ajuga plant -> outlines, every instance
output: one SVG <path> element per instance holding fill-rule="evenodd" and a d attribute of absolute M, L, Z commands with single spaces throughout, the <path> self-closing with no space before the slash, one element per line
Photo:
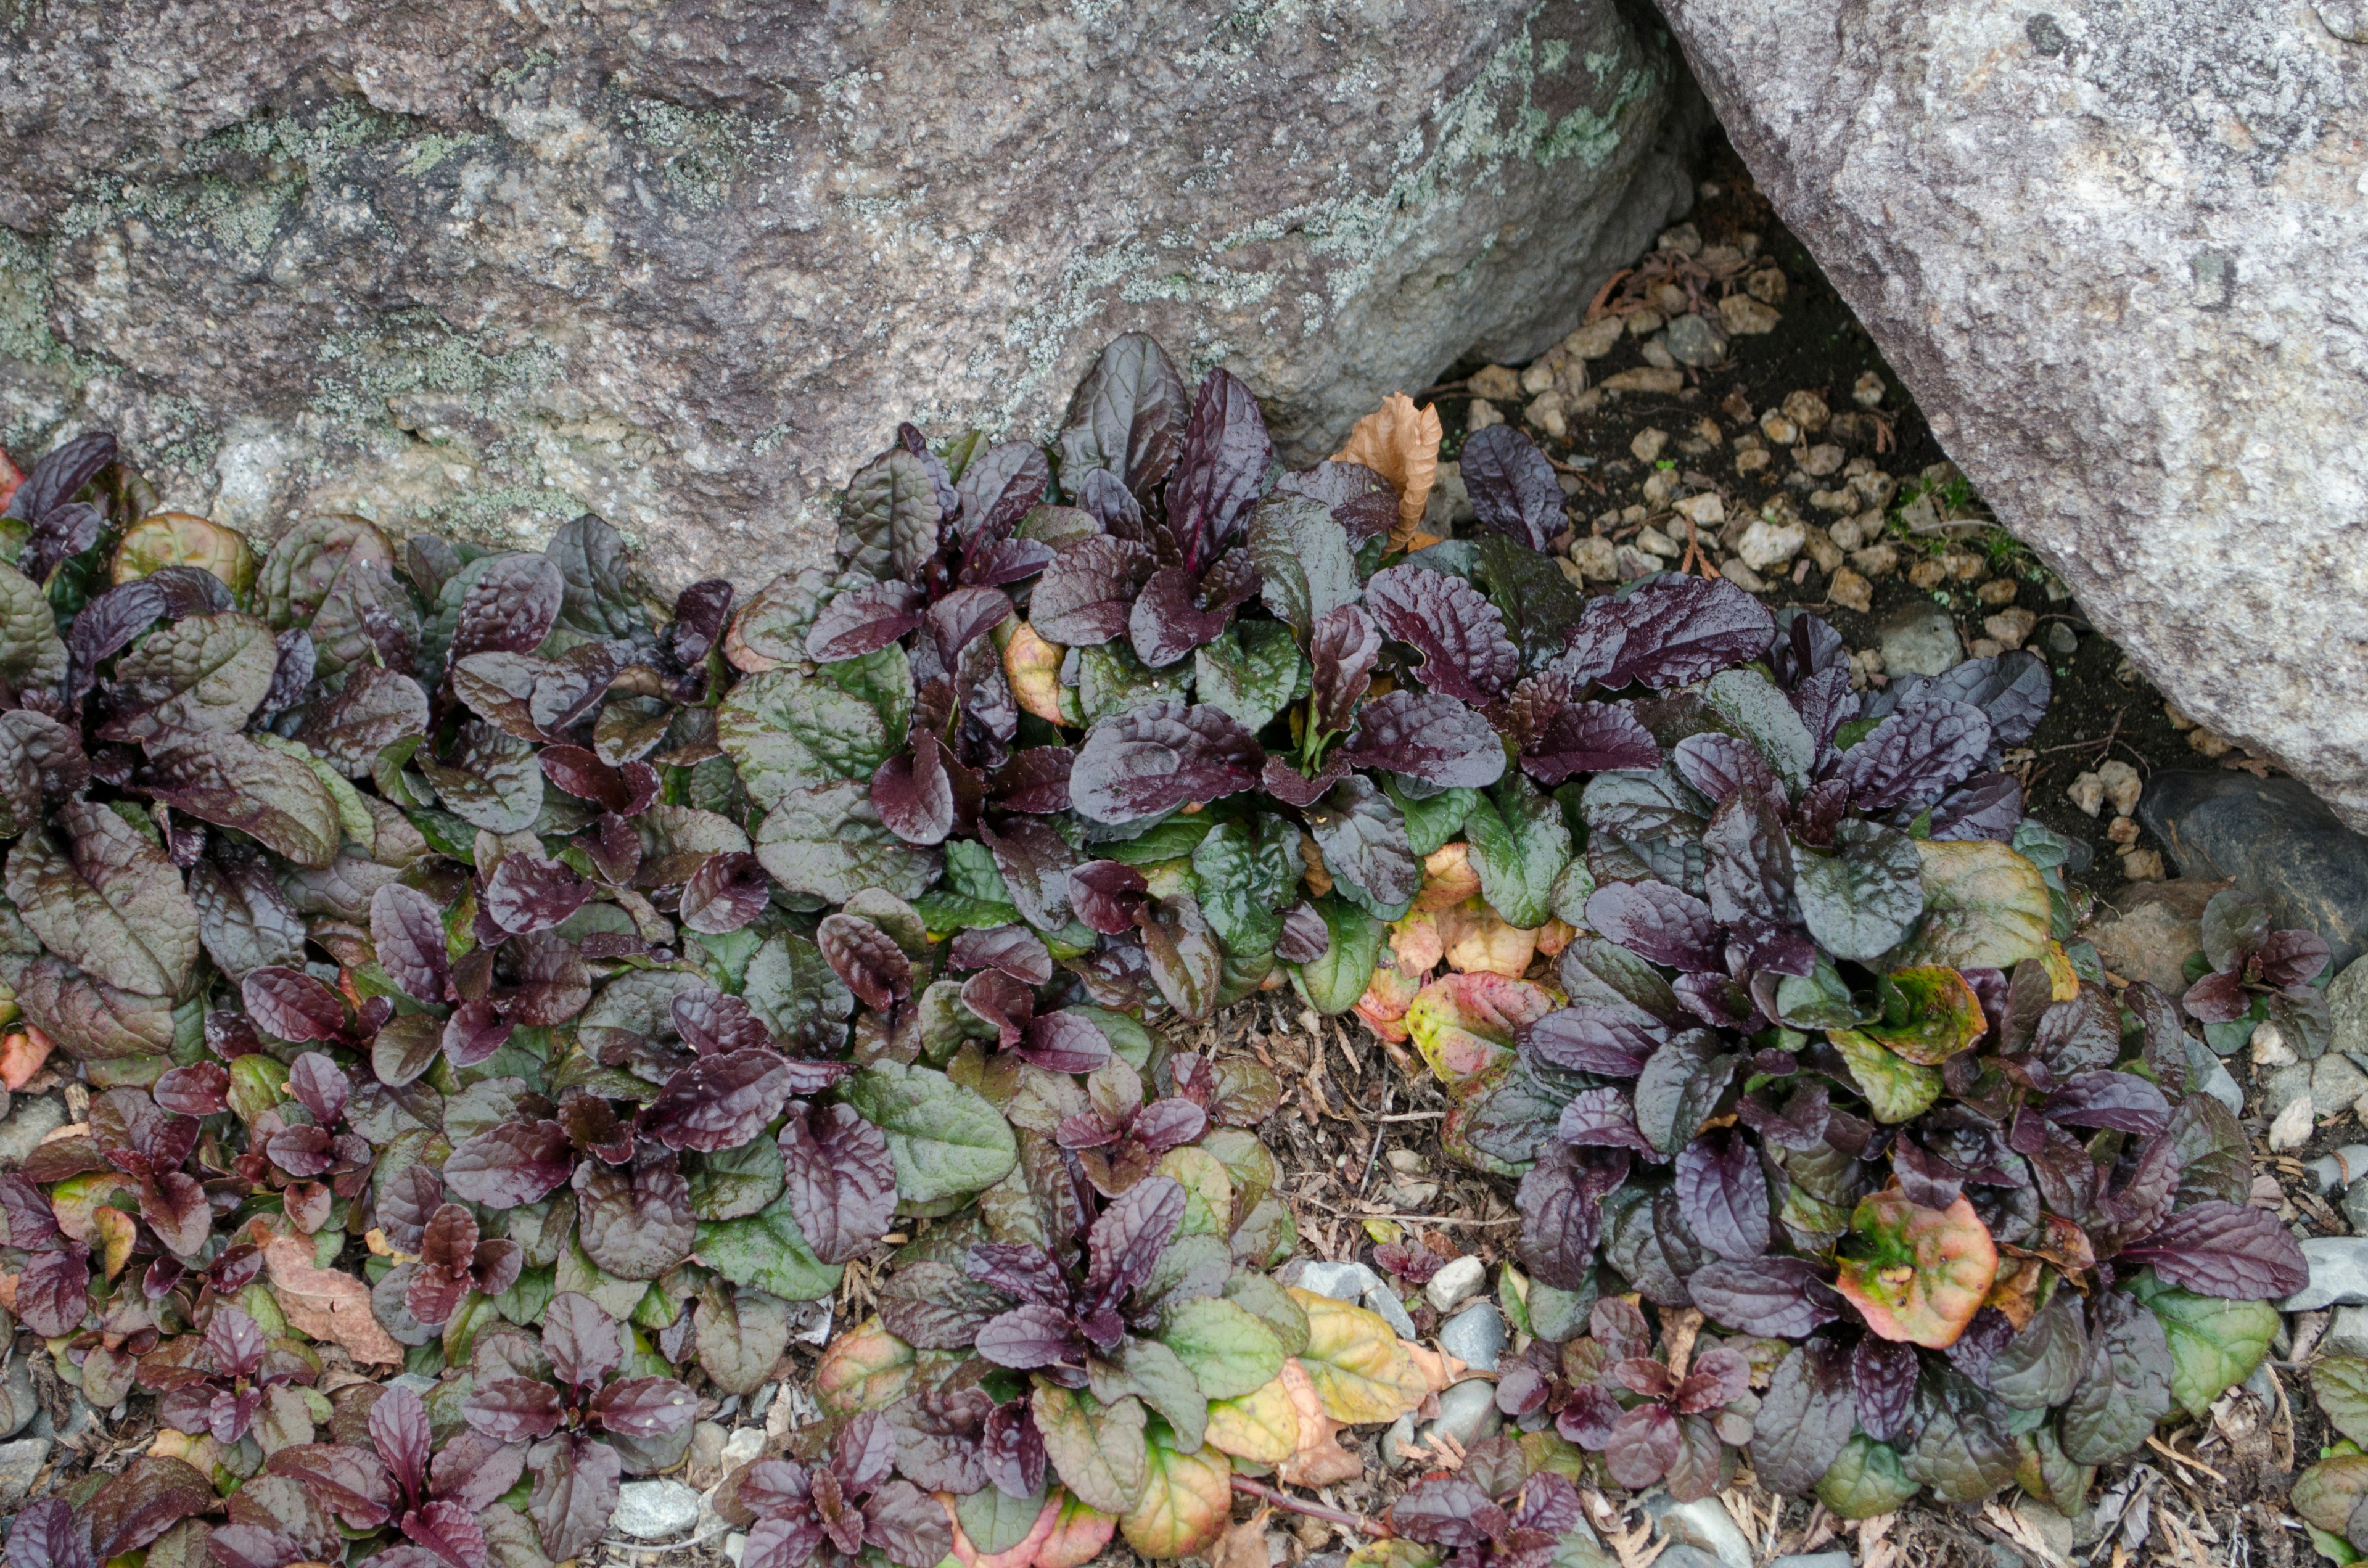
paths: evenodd
<path fill-rule="evenodd" d="M 1282 1101 L 1267 1067 L 1180 1050 L 1177 1028 L 1264 987 L 1415 1040 L 1451 1086 L 1450 1147 L 1525 1186 L 1517 1449 L 1401 1522 L 1441 1549 L 1531 1560 L 1569 1511 L 1553 1475 L 1714 1483 L 1747 1441 L 1763 1477 L 1861 1508 L 1921 1479 L 1956 1496 L 2027 1473 L 2055 1494 L 2214 1381 L 2180 1346 L 2292 1274 L 2292 1244 L 2244 1200 L 2242 1142 L 2160 998 L 2115 999 L 2059 945 L 2069 906 L 2000 760 L 2044 707 L 2044 671 L 2015 656 L 1858 695 L 1832 632 L 1713 581 L 1664 574 L 1588 601 L 1544 552 L 1565 527 L 1553 465 L 1510 431 L 1465 449 L 1474 534 L 1412 548 L 1436 437 L 1395 404 L 1349 446 L 1376 460 L 1280 471 L 1254 398 L 1222 369 L 1190 386 L 1154 342 L 1129 335 L 1104 350 L 1050 448 L 903 429 L 847 486 L 835 567 L 646 600 L 613 530 L 581 517 L 539 551 L 487 551 L 345 516 L 302 521 L 268 551 L 156 500 L 101 435 L 36 463 L 0 519 L 0 969 L 20 1018 L 0 1071 L 80 1079 L 91 1108 L 0 1180 L 14 1309 L 96 1406 L 154 1394 L 165 1430 L 119 1475 L 83 1474 L 9 1540 L 16 1568 L 117 1559 L 541 1568 L 600 1540 L 623 1477 L 680 1467 L 697 1408 L 780 1377 L 795 1301 L 858 1302 L 814 1374 L 822 1415 L 713 1494 L 766 1568 L 838 1559 L 1075 1568 L 1117 1535 L 1152 1557 L 1205 1550 L 1240 1492 L 1355 1475 L 1338 1428 L 1412 1415 L 1460 1371 L 1366 1311 L 1276 1283 L 1297 1232 L 1257 1128 Z"/>

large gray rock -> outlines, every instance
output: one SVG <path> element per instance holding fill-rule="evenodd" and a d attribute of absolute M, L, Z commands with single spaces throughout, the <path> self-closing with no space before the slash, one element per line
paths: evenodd
<path fill-rule="evenodd" d="M 1659 0 L 1702 85 L 1751 171 L 1911 389 L 1941 441 L 2008 525 L 2065 577 L 2086 611 L 2183 710 L 2224 734 L 2279 758 L 2360 828 L 2368 819 L 2368 641 L 2359 636 L 2362 497 L 2368 497 L 2368 287 L 2358 144 L 2368 132 L 2368 47 L 2330 31 L 2358 7 L 2283 0 Z"/>
<path fill-rule="evenodd" d="M 1320 456 L 1386 392 L 1418 390 L 1467 349 L 1520 363 L 1570 328 L 1594 289 L 1690 200 L 1667 34 L 1640 35 L 1616 0 L 1418 0 L 1380 8 L 1333 1 L 1244 10 L 1223 0 L 989 0 L 965 6 L 621 0 L 597 6 L 438 0 L 403 6 L 243 6 L 225 0 L 56 0 L 11 11 L 0 51 L 0 444 L 26 458 L 82 426 L 116 426 L 176 504 L 269 536 L 303 511 L 351 508 L 392 524 L 530 541 L 587 507 L 617 523 L 667 583 L 719 573 L 747 582 L 827 553 L 831 493 L 908 417 L 937 431 L 1047 432 L 1092 354 L 1121 329 L 1154 331 L 1191 374 L 1223 362 L 1267 398 L 1286 457 Z"/>

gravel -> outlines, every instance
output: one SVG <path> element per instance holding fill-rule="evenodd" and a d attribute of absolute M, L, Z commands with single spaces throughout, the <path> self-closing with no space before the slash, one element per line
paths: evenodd
<path fill-rule="evenodd" d="M 666 1540 L 687 1533 L 699 1522 L 700 1494 L 680 1482 L 670 1480 L 628 1482 L 620 1488 L 617 1507 L 610 1521 L 614 1530 L 640 1540 Z"/>
<path fill-rule="evenodd" d="M 1451 1260 L 1440 1268 L 1428 1283 L 1425 1293 L 1429 1304 L 1442 1315 L 1451 1313 L 1482 1290 L 1486 1281 L 1486 1266 L 1480 1258 L 1467 1256 Z"/>
<path fill-rule="evenodd" d="M 1478 1371 L 1495 1372 L 1507 1342 L 1507 1327 L 1502 1314 L 1494 1303 L 1480 1301 L 1448 1321 L 1438 1333 L 1440 1348 Z"/>
<path fill-rule="evenodd" d="M 2300 1244 L 2311 1274 L 2307 1286 L 2279 1303 L 2280 1311 L 2290 1312 L 2311 1311 L 2333 1305 L 2368 1303 L 2368 1237 L 2328 1236 L 2305 1239 Z"/>

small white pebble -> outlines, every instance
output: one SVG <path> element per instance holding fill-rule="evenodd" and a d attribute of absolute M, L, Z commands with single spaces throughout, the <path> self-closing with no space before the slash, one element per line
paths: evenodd
<path fill-rule="evenodd" d="M 2314 1103 L 2307 1094 L 2297 1096 L 2273 1121 L 2267 1134 L 2268 1146 L 2273 1151 L 2282 1152 L 2300 1147 L 2308 1141 L 2314 1127 Z"/>

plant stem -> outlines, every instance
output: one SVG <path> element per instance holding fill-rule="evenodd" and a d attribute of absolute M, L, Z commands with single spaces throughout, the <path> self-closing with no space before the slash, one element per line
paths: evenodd
<path fill-rule="evenodd" d="M 1232 1476 L 1233 1489 L 1272 1506 L 1342 1526 L 1375 1539 L 1391 1538 L 1395 1533 L 1381 1521 L 1317 1504 L 1304 1501 L 1241 1475 Z"/>

